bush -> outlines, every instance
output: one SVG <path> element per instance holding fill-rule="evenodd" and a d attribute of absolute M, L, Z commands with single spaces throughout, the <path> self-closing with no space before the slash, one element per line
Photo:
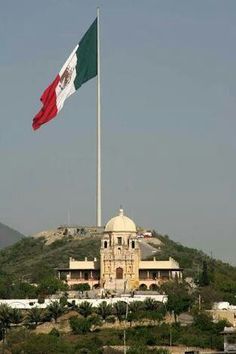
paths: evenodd
<path fill-rule="evenodd" d="M 71 290 L 85 292 L 83 291 L 88 291 L 90 290 L 90 286 L 86 283 L 83 283 L 79 284 L 75 284 L 71 286 Z"/>
<path fill-rule="evenodd" d="M 113 315 L 111 315 L 107 317 L 106 320 L 107 323 L 115 323 L 116 321 L 116 317 Z"/>
<path fill-rule="evenodd" d="M 100 326 L 102 325 L 102 321 L 100 316 L 96 314 L 93 314 L 87 318 L 91 325 L 92 326 L 96 326 L 94 327 Z"/>
<path fill-rule="evenodd" d="M 49 333 L 49 335 L 57 337 L 60 337 L 60 332 L 55 328 L 53 328 Z"/>
<path fill-rule="evenodd" d="M 157 348 L 159 349 L 155 349 L 153 352 L 153 354 L 171 354 L 170 350 L 169 350 L 166 348 Z"/>
<path fill-rule="evenodd" d="M 69 319 L 70 326 L 74 334 L 84 334 L 89 332 L 92 326 L 92 323 L 88 320 L 90 319 L 84 318 L 80 318 L 76 316 L 74 316 Z"/>
<path fill-rule="evenodd" d="M 194 316 L 194 326 L 202 331 L 212 331 L 214 326 L 212 319 L 207 313 L 203 312 Z"/>

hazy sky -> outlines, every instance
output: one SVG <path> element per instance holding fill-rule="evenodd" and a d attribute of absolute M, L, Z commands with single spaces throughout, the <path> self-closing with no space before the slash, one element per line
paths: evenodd
<path fill-rule="evenodd" d="M 0 117 L 1 121 L 0 140 L 0 220 L 26 234 L 34 233 L 66 223 L 69 208 L 72 224 L 95 224 L 96 152 L 96 79 L 91 80 L 67 101 L 58 118 L 34 133 L 31 127 L 32 118 L 41 107 L 39 99 L 43 91 L 54 78 L 74 47 L 95 18 L 97 4 L 101 10 L 102 121 L 102 149 L 103 223 L 116 214 L 122 203 L 126 213 L 139 225 L 155 229 L 186 245 L 196 247 L 236 265 L 236 164 L 236 1 L 206 0 L 184 1 L 132 0 L 107 1 L 49 0 L 33 0 L 9 1 L 0 0 L 0 41 L 1 45 L 0 64 Z"/>

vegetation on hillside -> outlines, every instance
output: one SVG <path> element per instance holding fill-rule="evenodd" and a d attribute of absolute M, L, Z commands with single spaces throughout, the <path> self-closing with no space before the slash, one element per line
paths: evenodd
<path fill-rule="evenodd" d="M 157 259 L 167 259 L 168 257 L 172 257 L 179 262 L 180 266 L 184 269 L 184 277 L 192 277 L 194 281 L 199 287 L 198 291 L 203 301 L 203 306 L 208 308 L 216 301 L 227 301 L 236 306 L 236 268 L 222 261 L 211 258 L 203 252 L 192 248 L 187 247 L 170 239 L 168 236 L 164 236 L 154 233 L 154 237 L 158 237 L 164 244 L 164 246 L 156 255 Z"/>
<path fill-rule="evenodd" d="M 53 283 L 52 279 L 56 274 L 55 268 L 59 267 L 68 267 L 69 257 L 73 257 L 82 261 L 86 257 L 90 258 L 97 257 L 99 260 L 100 241 L 100 237 L 84 237 L 80 238 L 66 237 L 46 246 L 44 238 L 35 238 L 27 237 L 13 245 L 0 251 L 0 297 L 25 297 L 26 293 L 31 298 L 35 293 L 35 289 L 25 282 L 36 283 L 40 284 L 41 289 L 46 287 L 49 282 Z M 158 237 L 164 244 L 161 249 L 157 251 L 156 259 L 167 259 L 171 256 L 178 261 L 180 265 L 184 270 L 184 277 L 192 277 L 198 286 L 195 290 L 195 296 L 201 295 L 203 308 L 210 308 L 214 301 L 227 301 L 232 304 L 236 304 L 236 268 L 221 261 L 213 259 L 201 251 L 184 246 L 171 240 L 168 236 L 164 236 L 154 233 L 154 237 Z M 14 282 L 14 289 L 11 288 Z"/>
<path fill-rule="evenodd" d="M 90 258 L 99 257 L 100 239 L 92 237 L 84 238 L 78 238 L 66 237 L 46 246 L 44 238 L 36 238 L 28 237 L 23 239 L 11 246 L 0 251 L 0 273 L 17 278 L 19 280 L 27 280 L 31 282 L 36 283 L 40 281 L 47 276 L 54 275 L 56 267 L 68 267 L 69 257 L 74 257 L 81 260 L 86 257 Z"/>

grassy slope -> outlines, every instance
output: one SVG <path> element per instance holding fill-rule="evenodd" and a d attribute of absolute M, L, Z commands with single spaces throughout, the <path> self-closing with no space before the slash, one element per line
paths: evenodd
<path fill-rule="evenodd" d="M 17 278 L 25 278 L 33 281 L 40 277 L 40 273 L 44 274 L 46 270 L 47 272 L 52 273 L 56 267 L 68 267 L 69 257 L 74 257 L 82 260 L 86 256 L 89 258 L 99 256 L 100 239 L 91 237 L 78 239 L 65 238 L 61 240 L 56 241 L 50 245 L 46 245 L 43 238 L 36 239 L 28 237 L 5 249 L 0 251 L 0 268 L 2 272 L 13 276 Z"/>

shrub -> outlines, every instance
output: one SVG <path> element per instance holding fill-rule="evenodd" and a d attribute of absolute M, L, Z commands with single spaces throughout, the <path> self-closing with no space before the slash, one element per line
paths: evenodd
<path fill-rule="evenodd" d="M 171 354 L 170 350 L 166 348 L 157 348 L 159 349 L 155 349 L 153 352 L 153 354 Z"/>
<path fill-rule="evenodd" d="M 116 317 L 113 315 L 111 315 L 107 317 L 106 320 L 107 323 L 115 323 L 116 321 Z"/>
<path fill-rule="evenodd" d="M 90 290 L 90 286 L 86 283 L 82 283 L 80 284 L 75 284 L 71 286 L 71 290 L 79 291 L 84 292 L 84 291 L 88 291 Z"/>
<path fill-rule="evenodd" d="M 53 328 L 49 333 L 49 335 L 57 337 L 60 337 L 60 332 L 55 328 Z"/>
<path fill-rule="evenodd" d="M 70 326 L 74 334 L 84 334 L 89 332 L 91 328 L 92 324 L 89 320 L 90 319 L 84 318 L 80 318 L 76 316 L 74 316 L 69 319 Z"/>
<path fill-rule="evenodd" d="M 214 326 L 213 321 L 212 323 L 212 318 L 206 313 L 204 312 L 202 312 L 194 316 L 194 326 L 202 331 L 212 331 Z"/>
<path fill-rule="evenodd" d="M 92 314 L 93 310 L 93 308 L 91 304 L 87 301 L 83 301 L 78 307 L 78 311 L 82 316 L 86 318 L 87 317 Z"/>

